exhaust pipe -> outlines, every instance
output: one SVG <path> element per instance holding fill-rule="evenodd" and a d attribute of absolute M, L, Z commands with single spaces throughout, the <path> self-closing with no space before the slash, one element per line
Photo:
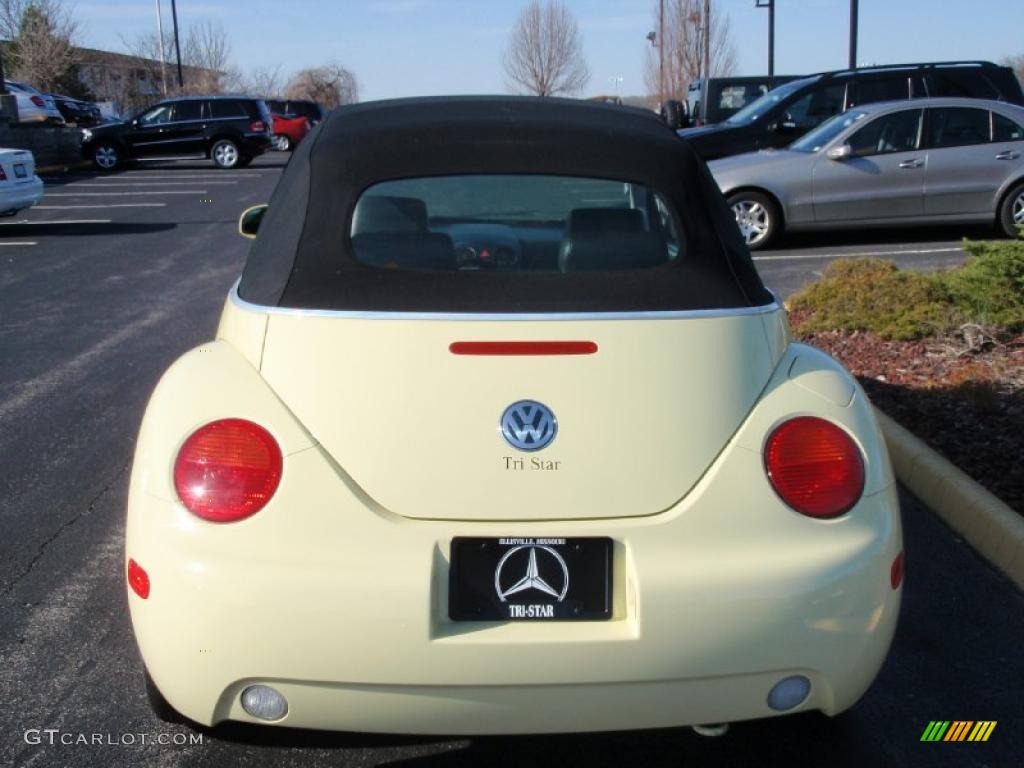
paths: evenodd
<path fill-rule="evenodd" d="M 692 730 L 699 735 L 704 737 L 713 738 L 724 736 L 727 732 L 729 728 L 729 723 L 724 723 L 720 724 L 713 724 L 695 725 L 691 726 Z"/>

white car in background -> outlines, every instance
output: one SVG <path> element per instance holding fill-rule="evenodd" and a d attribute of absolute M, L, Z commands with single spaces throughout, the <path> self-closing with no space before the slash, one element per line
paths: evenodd
<path fill-rule="evenodd" d="M 16 81 L 5 80 L 6 90 L 17 98 L 18 121 L 23 123 L 30 122 L 51 122 L 64 123 L 63 118 L 52 97 L 41 93 L 28 84 Z"/>
<path fill-rule="evenodd" d="M 35 163 L 33 154 L 29 150 L 6 148 L 0 148 L 0 215 L 13 215 L 36 204 L 43 195 L 43 183 L 35 174 Z"/>

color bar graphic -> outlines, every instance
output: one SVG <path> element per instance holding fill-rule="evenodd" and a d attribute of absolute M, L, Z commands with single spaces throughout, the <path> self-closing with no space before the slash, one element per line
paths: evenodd
<path fill-rule="evenodd" d="M 998 721 L 930 721 L 921 737 L 920 741 L 928 741 L 933 742 L 938 741 L 955 742 L 972 741 L 979 742 L 988 740 Z"/>

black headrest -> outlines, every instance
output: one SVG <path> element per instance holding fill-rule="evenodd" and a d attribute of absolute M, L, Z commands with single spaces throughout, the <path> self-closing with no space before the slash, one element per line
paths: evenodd
<path fill-rule="evenodd" d="M 352 235 L 375 233 L 426 232 L 428 228 L 427 210 L 424 201 L 418 198 L 371 195 L 366 195 L 359 200 L 353 212 Z"/>
<path fill-rule="evenodd" d="M 626 208 L 579 208 L 571 210 L 567 219 L 566 227 L 567 233 L 598 232 L 638 232 L 644 230 L 645 224 L 643 215 L 639 210 Z"/>
<path fill-rule="evenodd" d="M 563 239 L 559 256 L 559 266 L 562 272 L 638 269 L 660 265 L 668 262 L 668 253 L 664 239 L 659 233 L 641 232 L 600 232 L 571 234 Z"/>
<path fill-rule="evenodd" d="M 371 266 L 412 270 L 455 270 L 454 246 L 451 238 L 445 234 L 421 232 L 407 232 L 385 233 L 376 232 L 353 235 L 352 239 L 353 251 L 358 261 Z"/>

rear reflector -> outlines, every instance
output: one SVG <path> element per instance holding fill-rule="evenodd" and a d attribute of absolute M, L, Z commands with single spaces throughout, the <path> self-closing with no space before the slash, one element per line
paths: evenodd
<path fill-rule="evenodd" d="M 449 349 L 451 353 L 458 355 L 502 356 L 582 355 L 596 354 L 598 347 L 593 341 L 461 341 L 450 344 Z"/>
<path fill-rule="evenodd" d="M 144 569 L 136 563 L 133 559 L 129 559 L 128 563 L 127 574 L 128 583 L 133 591 L 142 599 L 147 599 L 150 592 L 150 583 L 148 575 Z"/>
<path fill-rule="evenodd" d="M 270 501 L 280 482 L 283 466 L 282 455 L 278 444 L 266 429 L 252 422 L 241 419 L 224 419 L 209 423 L 195 431 L 183 444 L 174 465 L 174 481 L 179 498 L 188 509 L 201 518 L 214 522 L 233 522 L 248 517 L 261 509 Z"/>
<path fill-rule="evenodd" d="M 894 560 L 891 566 L 890 577 L 892 589 L 897 589 L 901 586 L 904 576 L 905 565 L 904 564 L 904 553 L 901 551 Z"/>
<path fill-rule="evenodd" d="M 865 476 L 863 463 L 859 449 L 852 439 L 843 429 L 824 419 L 803 416 L 791 419 L 775 429 L 768 439 L 764 451 L 765 468 L 772 485 L 782 500 L 797 512 L 815 518 L 832 518 L 844 514 L 856 504 L 863 490 Z"/>

